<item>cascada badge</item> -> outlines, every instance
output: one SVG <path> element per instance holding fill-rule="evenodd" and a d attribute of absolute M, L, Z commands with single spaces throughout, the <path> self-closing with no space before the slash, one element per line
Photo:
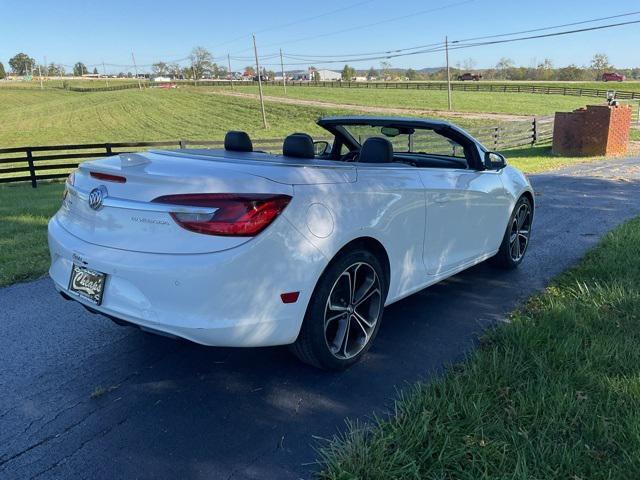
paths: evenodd
<path fill-rule="evenodd" d="M 107 197 L 108 193 L 106 187 L 103 185 L 98 186 L 100 187 L 95 188 L 90 192 L 89 196 L 88 201 L 90 208 L 97 211 L 102 207 L 104 199 Z"/>

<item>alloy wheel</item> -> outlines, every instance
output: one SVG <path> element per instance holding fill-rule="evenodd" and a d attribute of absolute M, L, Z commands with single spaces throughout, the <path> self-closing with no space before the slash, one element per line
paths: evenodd
<path fill-rule="evenodd" d="M 527 203 L 522 203 L 514 216 L 511 224 L 510 237 L 510 253 L 511 259 L 515 262 L 520 261 L 524 255 L 528 245 L 531 229 L 531 209 Z"/>
<path fill-rule="evenodd" d="M 333 285 L 326 303 L 324 319 L 324 328 L 325 340 L 330 351 L 337 359 L 350 359 L 359 354 L 366 346 L 374 333 L 382 307 L 382 295 L 380 279 L 372 266 L 364 262 L 358 262 L 345 269 Z"/>

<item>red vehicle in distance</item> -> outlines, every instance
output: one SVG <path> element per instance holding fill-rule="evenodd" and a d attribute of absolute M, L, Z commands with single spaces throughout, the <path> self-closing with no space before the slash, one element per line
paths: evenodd
<path fill-rule="evenodd" d="M 613 72 L 606 72 L 602 74 L 602 81 L 605 82 L 614 81 L 621 82 L 625 80 L 625 76 L 622 74 L 617 73 Z"/>

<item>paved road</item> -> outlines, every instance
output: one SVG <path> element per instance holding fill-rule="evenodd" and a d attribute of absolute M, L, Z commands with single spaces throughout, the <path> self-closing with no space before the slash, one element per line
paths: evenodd
<path fill-rule="evenodd" d="M 640 214 L 640 160 L 626 160 L 533 177 L 539 203 L 531 249 L 522 268 L 515 272 L 497 272 L 484 264 L 389 307 L 374 348 L 362 363 L 344 373 L 323 373 L 299 364 L 282 348 L 239 350 L 208 348 L 149 335 L 133 329 L 118 327 L 55 295 L 48 279 L 0 289 L 0 478 L 261 478 L 306 478 L 313 469 L 315 436 L 328 437 L 343 429 L 345 417 L 365 419 L 374 411 L 383 412 L 399 386 L 437 374 L 448 362 L 460 361 L 483 329 L 501 319 L 523 299 L 546 284 L 551 277 L 579 259 L 607 231 L 627 218 Z M 108 389 L 102 396 L 90 398 L 97 386 Z"/>

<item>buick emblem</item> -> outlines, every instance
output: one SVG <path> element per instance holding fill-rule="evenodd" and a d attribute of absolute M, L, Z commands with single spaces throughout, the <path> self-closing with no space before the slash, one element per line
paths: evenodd
<path fill-rule="evenodd" d="M 107 188 L 103 185 L 98 186 L 100 187 L 95 188 L 90 192 L 89 196 L 88 201 L 90 208 L 97 211 L 102 207 L 104 199 L 107 197 Z"/>

